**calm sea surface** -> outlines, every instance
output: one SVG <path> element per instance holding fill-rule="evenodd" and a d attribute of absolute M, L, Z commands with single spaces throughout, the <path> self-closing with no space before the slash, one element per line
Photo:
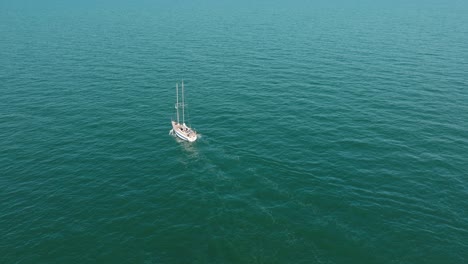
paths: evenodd
<path fill-rule="evenodd" d="M 340 1 L 252 2 L 178 1 L 174 3 L 140 0 L 136 3 L 101 1 L 0 1 L 0 263 L 464 263 L 468 263 L 468 3 L 461 1 L 424 1 L 402 2 Z M 189 123 L 202 135 L 193 145 L 179 141 L 169 135 L 175 100 L 175 82 L 185 79 Z"/>

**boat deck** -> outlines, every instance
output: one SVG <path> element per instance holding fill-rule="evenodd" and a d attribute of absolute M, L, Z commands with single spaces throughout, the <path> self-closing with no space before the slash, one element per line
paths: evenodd
<path fill-rule="evenodd" d="M 197 135 L 195 131 L 188 127 L 184 124 L 181 124 L 174 121 L 172 121 L 172 126 L 174 131 L 179 138 L 192 142 L 196 140 L 197 139 Z"/>

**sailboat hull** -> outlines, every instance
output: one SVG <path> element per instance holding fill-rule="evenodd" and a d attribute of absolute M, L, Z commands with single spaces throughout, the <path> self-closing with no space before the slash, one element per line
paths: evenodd
<path fill-rule="evenodd" d="M 197 135 L 195 131 L 188 127 L 184 124 L 181 124 L 174 121 L 172 121 L 172 124 L 173 130 L 176 136 L 183 140 L 187 141 L 192 142 L 196 141 L 197 137 Z"/>

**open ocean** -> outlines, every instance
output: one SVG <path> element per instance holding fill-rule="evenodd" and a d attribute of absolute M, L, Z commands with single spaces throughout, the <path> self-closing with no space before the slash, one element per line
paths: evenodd
<path fill-rule="evenodd" d="M 56 1 L 0 0 L 0 264 L 74 263 L 374 263 L 468 263 L 468 1 L 404 1 L 194 1 Z M 189 121 L 201 136 L 194 144 L 182 142 L 169 135 L 175 100 L 175 83 L 184 79 Z"/>

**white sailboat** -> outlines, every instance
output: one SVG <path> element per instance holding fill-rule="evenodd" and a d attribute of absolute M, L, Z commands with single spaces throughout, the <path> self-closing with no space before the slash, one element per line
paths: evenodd
<path fill-rule="evenodd" d="M 183 102 L 179 103 L 179 90 L 178 83 L 176 83 L 176 102 L 175 106 L 176 110 L 176 120 L 172 120 L 171 122 L 172 124 L 172 128 L 171 133 L 182 139 L 190 142 L 194 142 L 197 138 L 197 132 L 185 124 L 185 113 L 184 90 L 184 85 L 182 80 L 182 101 Z M 183 108 L 182 109 L 182 123 L 180 123 L 179 118 L 179 107 Z"/>

